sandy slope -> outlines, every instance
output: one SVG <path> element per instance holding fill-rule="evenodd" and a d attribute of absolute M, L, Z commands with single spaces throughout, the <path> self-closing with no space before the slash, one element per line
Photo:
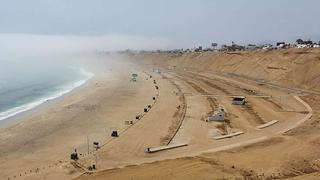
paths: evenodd
<path fill-rule="evenodd" d="M 271 99 L 265 99 L 249 98 L 252 109 L 243 109 L 230 106 L 230 100 L 224 97 L 214 98 L 215 102 L 227 108 L 230 114 L 232 128 L 246 130 L 246 134 L 234 140 L 227 140 L 225 145 L 243 141 L 255 137 L 254 127 L 264 121 L 268 121 L 272 119 L 277 119 L 281 122 L 265 130 L 256 137 L 275 134 L 278 130 L 284 129 L 305 116 L 306 109 L 288 94 L 299 93 L 291 88 L 304 88 L 314 93 L 302 98 L 314 109 L 312 119 L 295 129 L 283 135 L 273 136 L 262 142 L 217 153 L 207 153 L 194 157 L 178 158 L 174 160 L 163 161 L 137 166 L 129 166 L 122 169 L 114 169 L 99 172 L 89 176 L 83 176 L 79 179 L 101 179 L 106 178 L 129 179 L 227 179 L 244 178 L 260 179 L 302 177 L 300 178 L 318 179 L 316 172 L 320 169 L 319 156 L 319 136 L 317 132 L 319 128 L 318 102 L 319 98 L 316 92 L 319 88 L 319 80 L 318 63 L 319 50 L 304 51 L 298 50 L 285 50 L 270 52 L 253 52 L 241 54 L 213 54 L 209 53 L 181 55 L 181 56 L 162 54 L 139 55 L 135 58 L 139 61 L 156 63 L 155 67 L 161 67 L 163 71 L 179 85 L 183 92 L 195 94 L 205 93 L 214 94 L 249 94 L 247 90 L 253 90 L 258 94 L 275 96 Z M 192 151 L 200 151 L 209 147 L 224 146 L 224 142 L 208 142 L 208 131 L 216 125 L 209 124 L 199 121 L 204 114 L 212 110 L 211 99 L 194 96 L 187 96 L 186 100 L 188 107 L 186 117 L 182 126 L 175 138 L 178 142 L 182 140 L 189 140 L 192 147 L 187 147 L 185 152 L 181 149 L 173 150 L 181 154 L 188 152 L 192 156 Z M 161 152 L 160 154 L 168 158 L 176 152 Z M 169 66 L 176 69 L 166 72 Z M 303 77 L 299 76 L 301 71 L 306 73 Z M 238 76 L 231 76 L 225 73 L 234 73 Z M 298 61 L 305 63 L 297 65 Z M 266 84 L 260 85 L 261 80 Z M 275 87 L 274 82 L 280 87 Z M 282 67 L 277 69 L 274 67 Z"/>
<path fill-rule="evenodd" d="M 97 76 L 90 84 L 43 111 L 37 113 L 24 122 L 0 131 L 0 163 L 2 177 L 17 177 L 25 179 L 68 179 L 72 178 L 87 179 L 191 179 L 252 178 L 291 177 L 318 172 L 320 165 L 319 160 L 319 115 L 318 111 L 320 107 L 317 103 L 320 98 L 315 91 L 319 90 L 319 73 L 319 50 L 284 50 L 268 52 L 247 52 L 239 54 L 209 53 L 196 53 L 180 55 L 158 54 L 141 54 L 130 57 L 135 65 L 119 66 L 111 71 L 102 63 L 96 68 Z M 225 126 L 219 123 L 207 123 L 202 120 L 204 116 L 216 109 L 217 106 L 225 106 L 230 122 L 227 126 L 228 132 L 244 131 L 244 135 L 218 141 L 213 139 L 214 132 L 226 132 Z M 145 153 L 145 148 L 177 143 L 188 142 L 187 147 L 151 154 Z M 249 102 L 247 106 L 241 107 L 230 104 L 230 95 L 247 95 Z M 106 144 L 96 152 L 91 148 L 90 154 L 86 153 L 86 135 L 92 140 Z M 293 96 L 300 93 L 294 88 L 306 88 L 310 94 L 301 98 L 311 106 L 313 112 L 308 112 L 307 107 Z M 75 146 L 82 155 L 78 163 L 83 169 L 73 166 L 68 159 Z M 284 134 L 280 133 L 312 113 L 312 118 L 299 127 Z M 280 122 L 261 131 L 255 130 L 257 126 L 275 119 Z M 139 72 L 140 80 L 136 83 L 131 83 L 128 79 L 133 71 Z M 87 166 L 97 163 L 97 172 L 91 175 L 85 174 Z M 120 137 L 111 139 L 110 132 L 115 129 L 119 130 Z M 129 126 L 124 124 L 124 120 L 134 120 L 135 125 Z M 143 108 L 152 104 L 151 110 L 147 113 L 143 113 Z M 138 121 L 134 119 L 137 114 L 144 114 L 143 118 Z M 152 71 L 153 68 L 161 68 L 161 74 Z M 253 96 L 272 96 L 272 98 L 258 98 Z M 203 94 L 212 94 L 220 96 L 199 96 Z M 299 72 L 304 72 L 305 76 L 301 77 Z M 155 104 L 151 97 L 157 97 Z M 160 86 L 159 90 L 155 90 L 155 85 Z"/>

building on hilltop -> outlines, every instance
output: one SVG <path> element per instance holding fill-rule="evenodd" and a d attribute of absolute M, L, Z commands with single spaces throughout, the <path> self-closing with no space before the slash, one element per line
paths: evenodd
<path fill-rule="evenodd" d="M 276 45 L 277 48 L 285 48 L 286 47 L 286 43 L 284 42 L 277 42 Z"/>
<path fill-rule="evenodd" d="M 299 48 L 312 48 L 314 45 L 313 41 L 309 40 L 305 40 L 307 41 L 301 39 L 297 39 L 299 40 L 296 40 L 296 47 Z"/>

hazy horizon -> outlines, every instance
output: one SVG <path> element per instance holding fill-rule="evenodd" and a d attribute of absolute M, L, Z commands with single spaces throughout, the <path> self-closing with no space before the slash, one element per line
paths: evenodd
<path fill-rule="evenodd" d="M 295 0 L 280 0 L 260 1 L 240 0 L 236 1 L 226 0 L 216 0 L 184 1 L 180 0 L 172 1 L 167 0 L 161 1 L 140 0 L 134 1 L 125 0 L 115 1 L 92 0 L 94 1 L 76 0 L 65 1 L 59 0 L 55 1 L 47 0 L 35 0 L 23 1 L 13 0 L 11 1 L 3 1 L 0 10 L 0 20 L 1 24 L 0 33 L 0 47 L 21 49 L 42 48 L 47 46 L 57 50 L 64 51 L 68 48 L 81 50 L 88 49 L 106 50 L 190 48 L 200 45 L 209 46 L 211 42 L 226 43 L 237 42 L 241 44 L 256 43 L 269 43 L 279 41 L 293 41 L 298 38 L 311 39 L 318 42 L 320 38 L 320 23 L 316 22 L 315 18 L 320 16 L 318 9 L 320 5 L 320 1 L 314 0 L 299 1 Z"/>

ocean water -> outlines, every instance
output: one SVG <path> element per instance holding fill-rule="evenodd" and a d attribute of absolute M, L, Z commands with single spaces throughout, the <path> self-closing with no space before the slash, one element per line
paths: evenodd
<path fill-rule="evenodd" d="M 15 61 L 1 60 L 0 58 L 0 121 L 29 110 L 43 103 L 61 96 L 73 90 L 73 89 L 82 85 L 93 76 L 93 74 L 80 67 L 53 63 L 43 62 L 41 60 L 37 61 Z"/>

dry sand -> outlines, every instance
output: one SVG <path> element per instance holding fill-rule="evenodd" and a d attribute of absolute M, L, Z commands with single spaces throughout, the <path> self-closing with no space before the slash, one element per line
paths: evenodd
<path fill-rule="evenodd" d="M 180 55 L 164 54 L 140 54 L 128 57 L 132 60 L 111 69 L 102 62 L 95 69 L 96 76 L 85 86 L 47 107 L 26 117 L 24 121 L 0 131 L 0 173 L 2 179 L 73 179 L 223 179 L 241 179 L 296 178 L 318 179 L 320 169 L 319 140 L 319 110 L 320 54 L 320 50 L 282 50 L 266 52 L 244 52 L 235 54 L 217 53 L 192 53 Z M 216 132 L 226 132 L 226 127 L 216 122 L 208 123 L 201 120 L 218 106 L 225 106 L 230 123 L 226 125 L 228 132 L 244 131 L 243 135 L 217 141 L 212 138 Z M 151 154 L 145 152 L 145 148 L 166 145 L 186 142 L 189 146 Z M 230 95 L 247 95 L 249 104 L 243 107 L 231 105 Z M 81 155 L 77 165 L 70 162 L 69 157 L 75 147 Z M 279 123 L 262 130 L 256 130 L 256 126 L 278 119 Z M 96 152 L 92 146 L 92 141 L 98 141 L 105 145 Z M 294 95 L 301 95 L 302 90 L 307 95 L 300 98 L 312 107 L 312 111 Z M 130 74 L 136 72 L 140 75 L 137 82 L 130 82 Z M 87 167 L 93 164 L 97 164 L 97 170 L 87 175 Z M 111 130 L 118 130 L 120 134 L 119 138 L 110 138 Z M 152 105 L 151 111 L 144 114 L 142 109 L 148 105 Z M 90 153 L 87 155 L 87 135 L 90 141 Z M 125 125 L 124 120 L 133 120 L 135 125 Z M 145 115 L 138 121 L 134 119 L 137 114 Z M 161 69 L 161 74 L 151 71 L 155 68 Z M 283 134 L 284 129 L 299 126 Z M 254 96 L 272 96 L 272 98 L 263 98 Z M 217 96 L 200 96 L 204 94 L 219 95 Z M 157 97 L 155 103 L 151 97 Z M 307 120 L 302 124 L 298 124 L 302 120 Z M 160 87 L 156 90 L 155 85 Z"/>

